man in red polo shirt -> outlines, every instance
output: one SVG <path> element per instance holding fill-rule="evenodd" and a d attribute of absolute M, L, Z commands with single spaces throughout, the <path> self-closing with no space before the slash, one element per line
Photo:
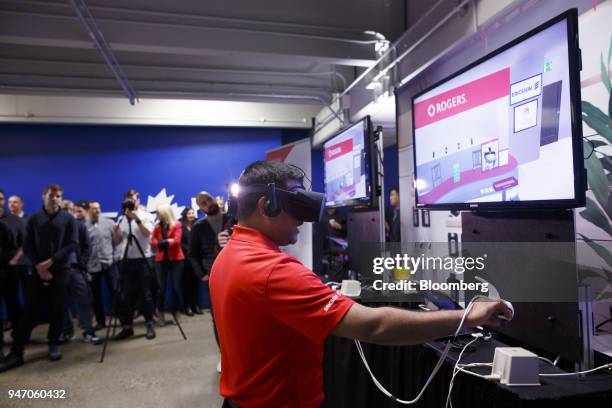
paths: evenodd
<path fill-rule="evenodd" d="M 238 199 L 238 222 L 231 238 L 213 264 L 210 280 L 211 295 L 220 342 L 223 369 L 220 381 L 220 393 L 226 398 L 224 407 L 319 407 L 324 400 L 322 363 L 324 339 L 331 334 L 386 345 L 400 345 L 417 344 L 448 335 L 456 329 L 462 317 L 462 311 L 443 311 L 426 313 L 390 308 L 369 308 L 356 303 L 324 285 L 316 275 L 294 258 L 280 251 L 278 247 L 297 243 L 299 226 L 305 221 L 314 221 L 312 214 L 304 216 L 305 208 L 314 204 L 304 189 L 302 182 L 303 174 L 296 168 L 279 162 L 259 161 L 247 166 L 239 180 L 241 192 Z M 512 313 L 501 301 L 495 302 L 476 302 L 466 321 L 466 326 L 495 325 L 500 312 L 510 318 Z"/>

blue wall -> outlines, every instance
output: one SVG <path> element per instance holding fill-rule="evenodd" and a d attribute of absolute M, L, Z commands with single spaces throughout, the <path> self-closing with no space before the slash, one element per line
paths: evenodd
<path fill-rule="evenodd" d="M 226 196 L 226 184 L 236 181 L 241 171 L 248 163 L 265 157 L 265 151 L 281 145 L 281 129 L 265 129 L 140 126 L 25 125 L 0 125 L 0 187 L 9 195 L 16 193 L 23 196 L 26 202 L 26 212 L 31 213 L 40 209 L 42 191 L 48 183 L 58 183 L 65 188 L 65 197 L 74 200 L 84 199 L 100 201 L 103 211 L 118 211 L 124 192 L 132 187 L 140 192 L 145 204 L 147 195 L 155 195 L 164 187 L 179 205 L 189 205 L 189 199 L 202 189 L 215 194 Z"/>
<path fill-rule="evenodd" d="M 164 187 L 179 205 L 190 205 L 190 197 L 204 189 L 216 195 L 226 195 L 226 184 L 237 180 L 244 167 L 253 161 L 265 158 L 265 151 L 281 145 L 281 129 L 213 128 L 191 127 L 55 125 L 0 125 L 0 187 L 7 195 L 18 194 L 25 199 L 27 213 L 37 212 L 42 204 L 42 191 L 48 183 L 59 183 L 65 190 L 64 197 L 73 200 L 99 200 L 104 211 L 119 211 L 124 192 L 133 187 L 139 191 L 145 204 L 147 195 L 155 195 Z M 205 305 L 209 301 L 201 294 L 201 300 Z M 108 303 L 108 294 L 105 290 L 105 298 Z"/>

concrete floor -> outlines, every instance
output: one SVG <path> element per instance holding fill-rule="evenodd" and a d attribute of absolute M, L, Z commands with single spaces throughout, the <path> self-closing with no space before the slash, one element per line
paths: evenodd
<path fill-rule="evenodd" d="M 175 324 L 156 328 L 157 338 L 151 341 L 144 339 L 145 327 L 141 320 L 135 324 L 135 337 L 121 342 L 109 342 L 105 362 L 99 363 L 102 346 L 89 345 L 77 340 L 60 347 L 64 358 L 57 362 L 47 361 L 46 332 L 48 325 L 41 325 L 35 329 L 32 337 L 33 343 L 27 347 L 25 356 L 26 364 L 10 371 L 0 374 L 0 407 L 70 407 L 181 408 L 216 408 L 222 406 L 222 399 L 219 394 L 219 376 L 215 370 L 219 359 L 219 352 L 214 339 L 210 314 L 206 313 L 202 316 L 189 317 L 181 315 L 180 321 L 188 339 L 184 342 Z M 66 400 L 10 400 L 7 396 L 7 389 L 42 389 L 65 388 L 69 391 Z"/>

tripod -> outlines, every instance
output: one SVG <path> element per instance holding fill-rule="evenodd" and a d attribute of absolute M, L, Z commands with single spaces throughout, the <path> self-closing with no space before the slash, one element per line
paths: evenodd
<path fill-rule="evenodd" d="M 146 268 L 150 273 L 154 273 L 148 261 L 140 244 L 132 232 L 132 222 L 128 218 L 127 222 L 128 226 L 128 233 L 127 240 L 123 255 L 122 262 L 116 288 L 113 294 L 113 298 L 111 304 L 111 309 L 109 318 L 109 322 L 107 325 L 105 338 L 100 360 L 100 364 L 104 362 L 107 346 L 110 335 L 111 325 L 114 335 L 117 325 L 118 318 L 117 313 L 117 302 L 118 302 L 123 290 L 124 268 L 130 246 L 134 244 L 138 250 L 141 258 L 144 262 Z M 176 312 L 172 309 L 172 315 L 174 322 L 178 328 L 184 340 L 188 340 L 176 316 Z"/>

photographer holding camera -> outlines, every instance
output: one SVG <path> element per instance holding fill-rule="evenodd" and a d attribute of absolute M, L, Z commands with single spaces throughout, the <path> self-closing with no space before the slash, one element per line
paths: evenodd
<path fill-rule="evenodd" d="M 121 272 L 119 292 L 120 300 L 120 319 L 122 326 L 122 331 L 115 336 L 114 340 L 122 340 L 130 337 L 134 334 L 133 327 L 134 309 L 136 305 L 143 315 L 147 325 L 146 338 L 150 340 L 156 337 L 153 325 L 153 302 L 151 288 L 151 265 L 147 263 L 151 257 L 151 238 L 154 227 L 154 220 L 152 215 L 139 209 L 140 201 L 140 194 L 131 188 L 125 193 L 122 208 L 123 215 L 115 226 L 113 240 L 116 245 L 127 239 L 127 247 Z"/>

